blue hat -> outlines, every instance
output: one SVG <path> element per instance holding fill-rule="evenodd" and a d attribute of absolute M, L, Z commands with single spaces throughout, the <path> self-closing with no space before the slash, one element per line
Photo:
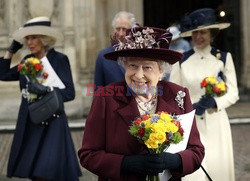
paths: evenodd
<path fill-rule="evenodd" d="M 192 12 L 193 13 L 188 14 L 182 19 L 180 23 L 181 25 L 181 32 L 180 36 L 183 37 L 185 37 L 192 36 L 192 32 L 204 29 L 208 29 L 215 28 L 219 29 L 219 30 L 227 28 L 230 26 L 230 23 L 217 23 L 216 21 L 216 17 L 215 10 L 210 8 L 202 8 L 204 9 L 199 9 Z"/>

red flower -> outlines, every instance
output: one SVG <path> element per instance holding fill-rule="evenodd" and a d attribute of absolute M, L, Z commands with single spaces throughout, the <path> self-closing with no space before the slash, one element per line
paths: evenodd
<path fill-rule="evenodd" d="M 221 90 L 216 86 L 214 86 L 213 89 L 214 92 L 219 94 L 220 92 L 221 94 Z"/>
<path fill-rule="evenodd" d="M 17 70 L 20 71 L 23 65 L 23 63 L 19 63 L 21 64 L 18 64 Z"/>
<path fill-rule="evenodd" d="M 38 72 L 43 69 L 43 65 L 41 64 L 35 64 L 34 67 L 37 72 Z"/>
<path fill-rule="evenodd" d="M 48 76 L 48 73 L 46 72 L 43 73 L 43 77 L 45 80 Z"/>
<path fill-rule="evenodd" d="M 184 132 L 183 128 L 179 128 L 178 132 L 182 135 L 180 136 L 183 136 Z"/>
<path fill-rule="evenodd" d="M 172 120 L 173 123 L 178 127 L 180 127 L 180 122 L 175 120 Z"/>
<path fill-rule="evenodd" d="M 166 139 L 165 142 L 167 143 L 169 141 L 166 135 Z"/>
<path fill-rule="evenodd" d="M 140 136 L 141 139 L 143 137 L 145 133 L 145 129 L 144 128 L 140 128 L 138 131 L 138 135 Z"/>
<path fill-rule="evenodd" d="M 204 87 L 208 86 L 207 85 L 207 81 L 204 79 L 200 84 L 201 88 Z"/>
<path fill-rule="evenodd" d="M 149 119 L 150 117 L 150 115 L 146 114 L 144 115 L 143 115 L 142 119 L 145 120 Z"/>
<path fill-rule="evenodd" d="M 142 122 L 141 118 L 137 118 L 135 121 L 135 124 L 138 125 Z"/>

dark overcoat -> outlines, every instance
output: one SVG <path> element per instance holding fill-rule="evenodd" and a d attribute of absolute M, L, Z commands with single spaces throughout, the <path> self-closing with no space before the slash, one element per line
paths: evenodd
<path fill-rule="evenodd" d="M 49 179 L 64 181 L 73 181 L 78 180 L 78 178 L 81 174 L 74 147 L 71 137 L 67 118 L 65 112 L 60 115 L 60 117 L 56 118 L 49 122 L 49 125 L 36 125 L 32 123 L 29 116 L 27 99 L 22 96 L 22 99 L 18 115 L 17 122 L 9 159 L 7 175 L 9 177 L 15 176 L 16 177 L 26 178 L 41 177 Z M 58 89 L 62 96 L 64 102 L 73 100 L 75 96 L 74 86 L 71 73 L 70 64 L 67 56 L 52 49 L 46 55 L 51 65 L 65 86 L 65 89 Z M 19 81 L 20 85 L 20 90 L 26 88 L 27 81 L 24 75 L 19 74 L 16 66 L 10 68 L 11 61 L 1 58 L 0 61 L 0 80 L 7 81 Z M 28 54 L 25 58 L 32 56 Z"/>
<path fill-rule="evenodd" d="M 118 82 L 110 85 L 106 87 L 106 96 L 101 96 L 105 91 L 95 96 L 87 119 L 82 142 L 82 147 L 78 152 L 81 165 L 90 171 L 99 176 L 99 181 L 109 180 L 116 181 L 124 180 L 135 181 L 140 181 L 145 180 L 145 176 L 133 175 L 122 175 L 120 171 L 121 167 L 121 163 L 124 155 L 135 155 L 148 153 L 147 147 L 139 143 L 137 139 L 128 132 L 129 127 L 134 119 L 140 116 L 134 96 L 127 91 L 125 82 Z M 158 94 L 157 112 L 160 111 L 166 111 L 169 113 L 178 115 L 187 113 L 193 110 L 191 102 L 189 97 L 189 93 L 187 89 L 170 82 L 160 81 L 158 85 L 162 92 Z M 194 118 L 186 151 L 179 152 L 182 159 L 182 169 L 176 172 L 172 172 L 173 180 L 180 180 L 182 176 L 190 173 L 198 169 L 204 156 L 204 148 L 200 140 L 199 133 L 196 126 L 196 122 Z M 182 90 L 186 95 L 183 99 L 185 109 L 180 108 L 176 100 L 175 99 L 178 91 Z"/>
<path fill-rule="evenodd" d="M 104 57 L 105 54 L 116 50 L 115 49 L 113 46 L 109 46 L 109 47 L 102 50 L 99 53 L 96 60 L 95 70 L 94 77 L 94 84 L 97 86 L 103 86 L 103 87 L 111 83 L 124 80 L 124 76 L 125 72 L 124 68 L 117 63 L 117 61 L 109 60 Z"/>

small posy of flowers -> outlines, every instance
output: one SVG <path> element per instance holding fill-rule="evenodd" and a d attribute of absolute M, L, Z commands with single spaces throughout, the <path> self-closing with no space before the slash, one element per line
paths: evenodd
<path fill-rule="evenodd" d="M 48 76 L 48 73 L 43 71 L 43 66 L 41 60 L 38 59 L 34 57 L 32 57 L 22 60 L 20 64 L 18 64 L 17 71 L 21 73 L 20 74 L 27 76 L 29 81 L 32 82 L 41 84 L 45 82 Z M 32 102 L 38 98 L 38 95 L 33 93 L 29 93 L 26 88 L 24 92 L 24 96 L 26 99 L 27 97 L 29 102 Z"/>
<path fill-rule="evenodd" d="M 222 96 L 226 93 L 227 89 L 227 87 L 225 83 L 221 78 L 213 76 L 209 76 L 209 77 L 204 78 L 200 84 L 201 89 L 202 88 L 205 88 L 205 95 L 203 96 L 208 97 L 212 97 L 216 96 L 218 97 Z"/>
<path fill-rule="evenodd" d="M 21 62 L 18 66 L 18 72 L 19 70 L 20 74 L 25 75 L 28 77 L 31 82 L 44 83 L 48 76 L 48 73 L 43 71 L 43 66 L 41 60 L 38 59 L 34 57 L 30 57 L 22 61 Z"/>
<path fill-rule="evenodd" d="M 146 114 L 136 119 L 132 122 L 132 124 L 129 129 L 129 133 L 137 138 L 139 142 L 146 145 L 148 149 L 151 154 L 156 154 L 161 153 L 171 145 L 169 144 L 177 144 L 184 139 L 183 138 L 184 131 L 180 124 L 180 123 L 175 116 L 171 116 L 169 113 L 165 112 L 159 112 L 156 114 Z"/>

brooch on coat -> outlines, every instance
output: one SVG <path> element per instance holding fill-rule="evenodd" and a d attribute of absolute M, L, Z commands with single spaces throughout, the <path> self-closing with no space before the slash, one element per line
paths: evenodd
<path fill-rule="evenodd" d="M 176 103 L 177 102 L 179 107 L 184 110 L 185 110 L 183 106 L 184 104 L 184 100 L 183 99 L 186 95 L 186 93 L 180 90 L 181 91 L 178 91 L 176 96 L 175 99 Z"/>

